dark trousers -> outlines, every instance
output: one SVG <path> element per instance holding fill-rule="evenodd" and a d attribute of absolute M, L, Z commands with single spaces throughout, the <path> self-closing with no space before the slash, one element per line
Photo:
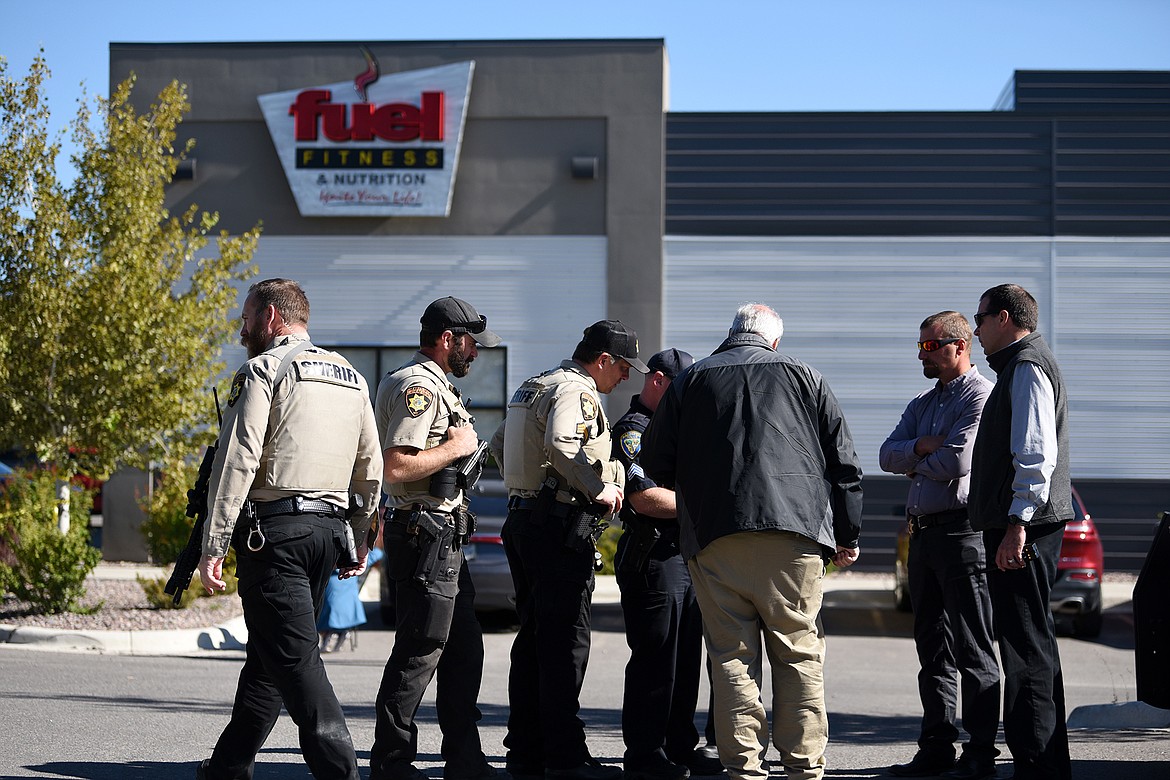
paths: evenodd
<path fill-rule="evenodd" d="M 359 780 L 356 756 L 339 702 L 328 679 L 319 652 L 315 617 L 321 606 L 326 583 L 336 565 L 343 542 L 340 520 L 312 515 L 288 515 L 264 519 L 262 527 L 267 541 L 257 553 L 237 544 L 239 589 L 249 636 L 231 719 L 217 742 L 207 771 L 210 779 L 246 780 L 252 776 L 255 758 L 277 720 L 282 704 L 298 727 L 302 754 L 314 778 Z"/>
<path fill-rule="evenodd" d="M 642 571 L 619 567 L 615 575 L 620 589 L 626 636 L 632 654 L 626 667 L 621 730 L 626 746 L 624 760 L 627 769 L 649 768 L 666 760 L 685 763 L 691 759 L 700 737 L 693 721 L 697 704 L 702 653 L 702 622 L 689 572 L 674 539 L 664 536 L 657 540 Z M 619 539 L 616 560 L 622 561 L 630 538 L 625 534 Z"/>
<path fill-rule="evenodd" d="M 999 721 L 1000 672 L 994 653 L 991 603 L 986 574 L 981 571 L 987 564 L 981 533 L 972 531 L 966 519 L 920 530 L 910 539 L 908 563 L 910 592 L 914 613 L 914 637 L 920 664 L 918 683 L 923 715 L 918 743 L 923 751 L 953 758 L 959 733 L 955 721 L 959 689 L 955 677 L 962 682 L 962 724 L 970 738 L 963 751 L 982 761 L 992 761 L 998 754 L 995 744 Z"/>
<path fill-rule="evenodd" d="M 590 613 L 594 580 L 591 551 L 566 547 L 564 520 L 553 517 L 535 518 L 529 509 L 512 509 L 503 527 L 502 536 L 514 584 L 520 623 L 511 652 L 508 731 L 504 741 L 509 769 L 536 774 L 543 768 L 562 769 L 576 766 L 589 759 L 579 701 L 590 649 Z"/>
<path fill-rule="evenodd" d="M 416 759 L 418 730 L 415 719 L 423 694 L 437 672 L 436 711 L 443 737 L 441 751 L 445 764 L 445 778 L 471 778 L 485 773 L 487 765 L 481 746 L 478 725 L 482 715 L 476 704 L 480 689 L 484 657 L 482 630 L 474 612 L 475 589 L 460 552 L 453 552 L 452 573 L 442 576 L 430 587 L 413 580 L 420 553 L 417 538 L 408 536 L 401 524 L 388 524 L 385 533 L 388 572 L 395 582 L 397 619 L 394 643 L 376 699 L 375 741 L 371 750 L 371 778 L 393 777 Z"/>
<path fill-rule="evenodd" d="M 988 576 L 994 613 L 994 623 L 1003 666 L 1004 688 L 1003 724 L 1005 740 L 1012 755 L 1017 780 L 1047 779 L 1066 780 L 1072 776 L 1067 733 L 1063 680 L 1049 597 L 1056 575 L 1062 540 L 1063 523 L 1055 523 L 1028 528 L 1028 542 L 1035 542 L 1038 556 L 1024 568 L 1005 572 L 993 567 Z M 992 559 L 1005 535 L 1005 529 L 988 529 L 983 532 L 985 548 Z"/>

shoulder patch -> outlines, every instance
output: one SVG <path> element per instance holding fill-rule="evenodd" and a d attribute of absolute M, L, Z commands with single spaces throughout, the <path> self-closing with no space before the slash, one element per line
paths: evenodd
<path fill-rule="evenodd" d="M 582 416 L 585 421 L 591 421 L 597 417 L 597 406 L 592 396 L 588 393 L 582 392 L 580 398 Z"/>
<path fill-rule="evenodd" d="M 622 452 L 630 459 L 634 459 L 640 450 L 641 431 L 631 430 L 622 434 L 619 440 Z"/>
<path fill-rule="evenodd" d="M 404 393 L 407 411 L 412 418 L 416 418 L 429 409 L 433 401 L 433 395 L 432 391 L 425 387 L 419 386 L 413 386 L 406 389 Z"/>
<path fill-rule="evenodd" d="M 227 403 L 229 407 L 233 407 L 238 400 L 246 380 L 245 372 L 240 372 L 235 375 L 229 393 Z"/>

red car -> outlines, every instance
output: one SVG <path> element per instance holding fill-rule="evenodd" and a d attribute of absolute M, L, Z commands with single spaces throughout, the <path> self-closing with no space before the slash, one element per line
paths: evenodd
<path fill-rule="evenodd" d="M 1074 636 L 1095 637 L 1099 635 L 1102 624 L 1102 606 L 1101 585 L 1103 570 L 1103 548 L 1098 532 L 1074 487 L 1072 493 L 1075 516 L 1065 527 L 1056 581 L 1051 592 L 1050 605 L 1059 630 L 1066 630 Z M 896 609 L 911 612 L 907 567 L 909 540 L 905 527 L 900 527 L 896 541 L 895 582 L 894 596 Z"/>
<path fill-rule="evenodd" d="M 1050 605 L 1059 626 L 1070 625 L 1072 636 L 1098 637 L 1102 626 L 1102 605 L 1101 586 L 1103 571 L 1103 547 L 1095 525 L 1074 487 L 1072 493 L 1075 516 L 1065 527 L 1056 581 L 1050 597 Z"/>

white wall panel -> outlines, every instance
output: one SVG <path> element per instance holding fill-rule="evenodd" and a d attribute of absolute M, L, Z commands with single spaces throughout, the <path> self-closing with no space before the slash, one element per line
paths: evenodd
<path fill-rule="evenodd" d="M 1165 379 L 1170 376 L 1170 241 L 1127 239 L 1060 239 L 1055 242 L 1056 318 L 1059 337 L 1058 353 L 1071 396 L 1071 420 L 1075 465 L 1091 459 L 1094 477 L 1167 479 L 1170 474 L 1170 394 Z"/>
<path fill-rule="evenodd" d="M 597 236 L 409 236 L 262 236 L 254 259 L 260 272 L 253 280 L 282 276 L 300 281 L 311 304 L 310 334 L 320 345 L 379 346 L 417 345 L 420 316 L 431 301 L 451 294 L 473 303 L 508 348 L 508 393 L 531 375 L 552 367 L 571 354 L 585 327 L 606 315 L 606 238 Z M 241 347 L 224 356 L 231 371 L 245 359 Z"/>
<path fill-rule="evenodd" d="M 1170 288 L 1170 240 L 1134 240 L 907 238 L 721 238 L 668 236 L 665 244 L 664 343 L 705 356 L 721 342 L 737 305 L 753 300 L 774 306 L 786 322 L 781 350 L 813 365 L 824 374 L 844 407 L 866 473 L 878 474 L 877 451 L 911 397 L 927 388 L 915 347 L 920 322 L 929 314 L 952 308 L 971 318 L 983 290 L 1006 281 L 1021 284 L 1036 297 L 1041 307 L 1040 329 L 1054 344 L 1070 389 L 1074 477 L 1165 478 L 1170 471 L 1170 405 L 1162 381 L 1170 364 Z M 982 372 L 994 379 L 977 344 L 973 360 Z"/>

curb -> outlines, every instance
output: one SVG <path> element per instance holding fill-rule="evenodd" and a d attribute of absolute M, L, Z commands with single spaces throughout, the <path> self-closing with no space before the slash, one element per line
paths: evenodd
<path fill-rule="evenodd" d="M 1085 705 L 1076 708 L 1068 715 L 1067 728 L 1072 729 L 1170 729 L 1170 710 L 1157 708 L 1140 701 L 1133 701 L 1117 704 Z"/>
<path fill-rule="evenodd" d="M 146 656 L 162 656 L 230 650 L 244 650 L 248 634 L 243 616 L 213 627 L 187 629 L 108 631 L 84 631 L 0 625 L 0 643 L 19 645 L 25 648 L 59 652 L 95 652 L 100 654 Z"/>

